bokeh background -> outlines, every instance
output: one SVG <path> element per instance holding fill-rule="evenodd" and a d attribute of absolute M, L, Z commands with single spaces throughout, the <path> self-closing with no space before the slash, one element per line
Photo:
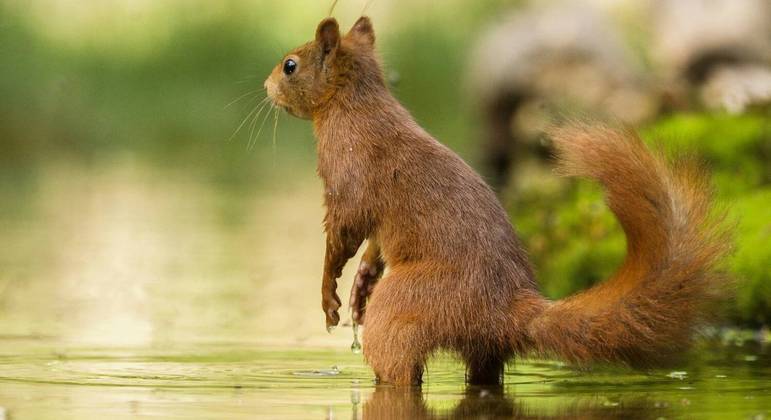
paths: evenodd
<path fill-rule="evenodd" d="M 193 340 L 248 340 L 311 345 L 349 343 L 350 336 L 326 335 L 318 295 L 323 254 L 321 183 L 315 177 L 315 147 L 309 123 L 281 114 L 274 129 L 272 113 L 262 131 L 252 130 L 249 114 L 264 94 L 258 93 L 264 79 L 285 51 L 310 39 L 332 3 L 323 1 L 209 0 L 0 0 L 0 335 L 45 336 L 84 342 L 138 344 Z M 484 39 L 520 2 L 493 0 L 375 0 L 366 11 L 374 20 L 380 53 L 395 94 L 423 126 L 485 174 L 489 115 L 473 73 L 503 67 L 502 61 L 479 52 Z M 736 252 L 725 267 L 737 280 L 737 300 L 727 309 L 729 325 L 758 328 L 771 320 L 771 164 L 771 122 L 768 106 L 753 106 L 734 112 L 666 99 L 666 106 L 638 124 L 646 140 L 662 143 L 667 150 L 688 150 L 706 161 L 714 171 L 719 199 L 736 225 Z M 543 160 L 499 186 L 500 196 L 530 251 L 545 293 L 556 299 L 604 278 L 619 264 L 624 252 L 623 236 L 603 203 L 599 188 L 588 183 L 558 180 Z M 651 46 L 657 37 L 642 2 L 592 1 L 622 28 L 619 32 L 647 86 L 655 92 L 674 83 L 659 71 Z M 363 1 L 341 0 L 334 13 L 344 28 L 352 25 L 364 6 Z M 340 294 L 346 296 L 353 271 L 345 271 Z M 534 41 L 514 36 L 510 43 Z M 233 135 L 246 117 L 246 127 Z"/>

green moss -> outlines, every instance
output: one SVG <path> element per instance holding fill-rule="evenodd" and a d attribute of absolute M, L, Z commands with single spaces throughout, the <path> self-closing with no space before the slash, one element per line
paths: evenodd
<path fill-rule="evenodd" d="M 725 114 L 706 115 L 698 114 L 683 114 L 670 116 L 659 121 L 643 131 L 644 137 L 652 142 L 661 143 L 669 153 L 695 153 L 707 163 L 714 174 L 714 180 L 721 197 L 730 197 L 749 192 L 756 188 L 771 183 L 771 165 L 767 164 L 771 156 L 771 120 L 766 112 L 734 116 Z"/>
<path fill-rule="evenodd" d="M 736 281 L 736 297 L 730 311 L 735 322 L 753 326 L 771 323 L 771 184 L 770 166 L 771 135 L 769 119 L 763 112 L 739 116 L 687 114 L 668 116 L 641 131 L 648 142 L 660 144 L 668 154 L 693 154 L 705 161 L 712 172 L 716 187 L 718 205 L 729 209 L 729 219 L 736 222 L 735 251 L 727 262 L 730 274 Z M 624 237 L 619 226 L 603 202 L 600 187 L 584 181 L 559 181 L 556 177 L 539 173 L 534 176 L 527 175 L 531 168 L 519 172 L 519 186 L 510 190 L 508 206 L 517 227 L 531 254 L 544 293 L 553 298 L 559 298 L 587 287 L 608 277 L 621 262 L 625 251 Z"/>
<path fill-rule="evenodd" d="M 732 203 L 731 209 L 738 220 L 737 239 L 737 246 L 736 251 L 731 260 L 731 269 L 738 282 L 736 301 L 737 317 L 743 321 L 754 324 L 763 324 L 768 325 L 771 321 L 771 188 L 765 188 L 739 198 Z"/>

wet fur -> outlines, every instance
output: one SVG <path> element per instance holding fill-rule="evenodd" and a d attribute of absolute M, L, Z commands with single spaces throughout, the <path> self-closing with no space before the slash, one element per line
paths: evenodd
<path fill-rule="evenodd" d="M 312 120 L 317 142 L 318 172 L 325 186 L 327 246 L 322 283 L 322 304 L 329 326 L 338 324 L 340 301 L 335 291 L 342 268 L 366 239 L 376 252 L 365 252 L 365 263 L 385 262 L 389 272 L 378 282 L 366 304 L 360 301 L 355 309 L 364 321 L 364 356 L 381 381 L 399 384 L 419 384 L 426 361 L 437 349 L 455 351 L 467 363 L 469 383 L 500 383 L 505 362 L 515 356 L 537 354 L 560 357 L 576 364 L 603 361 L 640 365 L 656 364 L 682 351 L 721 279 L 713 274 L 714 264 L 724 252 L 723 232 L 709 222 L 709 190 L 701 173 L 681 165 L 668 166 L 662 159 L 651 154 L 633 133 L 577 124 L 554 131 L 553 136 L 561 157 L 561 166 L 567 175 L 597 178 L 608 190 L 608 202 L 628 235 L 628 258 L 615 276 L 607 282 L 563 301 L 551 302 L 540 295 L 526 254 L 494 193 L 464 161 L 421 128 L 389 92 L 373 47 L 375 39 L 370 20 L 363 16 L 345 36 L 341 36 L 335 19 L 324 19 L 317 29 L 316 40 L 289 53 L 300 61 L 298 73 L 283 76 L 280 63 L 265 84 L 273 101 L 298 116 Z"/>

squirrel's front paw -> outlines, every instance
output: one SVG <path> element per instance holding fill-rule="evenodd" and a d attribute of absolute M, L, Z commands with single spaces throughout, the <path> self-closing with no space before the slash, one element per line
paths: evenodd
<path fill-rule="evenodd" d="M 352 311 L 352 315 L 353 321 L 357 324 L 363 325 L 366 303 L 382 273 L 383 269 L 383 265 L 379 263 L 372 264 L 366 261 L 362 261 L 356 274 L 351 291 L 349 305 Z"/>
<path fill-rule="evenodd" d="M 325 295 L 322 299 L 322 307 L 326 317 L 326 326 L 328 330 L 338 325 L 340 319 L 339 315 L 338 310 L 341 306 L 341 302 L 339 297 L 335 292 L 329 295 Z"/>

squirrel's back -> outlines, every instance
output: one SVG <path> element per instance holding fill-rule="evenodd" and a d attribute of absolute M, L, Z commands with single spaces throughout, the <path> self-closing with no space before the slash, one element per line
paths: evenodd
<path fill-rule="evenodd" d="M 382 189 L 378 195 L 382 204 L 377 234 L 389 265 L 425 259 L 450 267 L 454 265 L 461 271 L 484 265 L 497 273 L 502 280 L 535 289 L 534 277 L 524 249 L 517 237 L 505 211 L 492 190 L 479 175 L 454 152 L 439 142 L 414 122 L 408 113 L 406 119 L 396 123 L 403 125 L 395 138 L 377 139 L 384 145 L 382 160 L 376 181 Z M 469 279 L 487 280 L 483 274 Z"/>

